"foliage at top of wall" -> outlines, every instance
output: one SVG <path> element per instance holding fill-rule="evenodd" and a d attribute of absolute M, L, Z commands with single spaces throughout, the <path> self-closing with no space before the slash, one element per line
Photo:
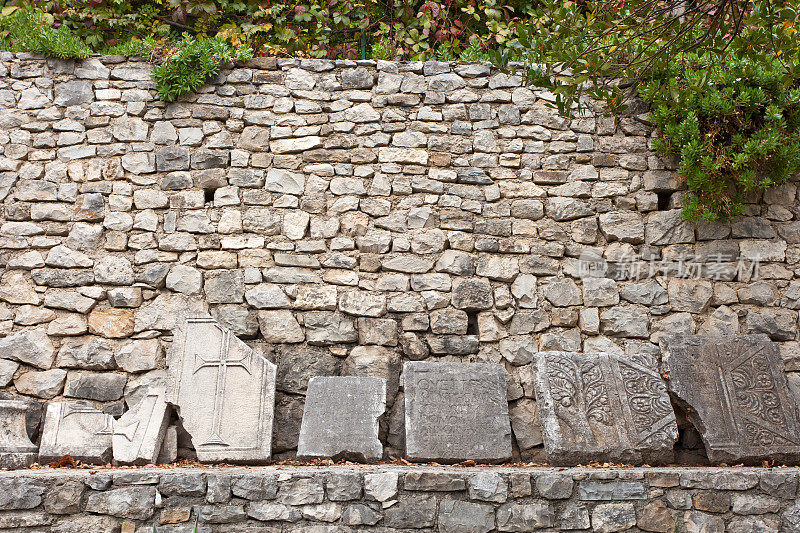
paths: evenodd
<path fill-rule="evenodd" d="M 91 53 L 91 49 L 65 25 L 52 29 L 53 19 L 52 15 L 37 10 L 12 8 L 4 8 L 0 16 L 0 50 L 19 52 L 41 53 L 47 56 L 65 59 L 70 58 L 80 59 L 88 57 Z"/>
<path fill-rule="evenodd" d="M 744 200 L 800 173 L 800 0 L 700 0 L 691 3 L 675 0 L 578 1 L 544 0 L 525 27 L 521 27 L 518 50 L 501 58 L 500 64 L 513 58 L 524 62 L 529 83 L 550 88 L 556 95 L 556 105 L 562 114 L 578 114 L 589 102 L 603 101 L 611 112 L 623 113 L 630 98 L 637 95 L 650 105 L 649 121 L 659 129 L 661 136 L 653 146 L 663 154 L 680 156 L 679 172 L 691 194 L 684 197 L 684 214 L 687 219 L 725 220 L 744 212 Z"/>
<path fill-rule="evenodd" d="M 515 23 L 527 18 L 538 0 L 302 0 L 298 2 L 266 2 L 255 0 L 74 0 L 68 1 L 14 0 L 15 5 L 35 6 L 52 16 L 54 25 L 67 27 L 97 52 L 106 52 L 112 47 L 134 39 L 179 42 L 185 31 L 199 38 L 220 35 L 234 45 L 248 44 L 256 55 L 273 55 L 306 57 L 355 59 L 359 58 L 427 60 L 437 58 L 456 59 L 467 49 L 478 47 L 482 53 L 506 47 L 515 36 Z"/>

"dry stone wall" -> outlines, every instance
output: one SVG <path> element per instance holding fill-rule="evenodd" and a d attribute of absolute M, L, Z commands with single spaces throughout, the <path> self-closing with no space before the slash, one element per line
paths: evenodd
<path fill-rule="evenodd" d="M 224 72 L 197 93 L 169 105 L 158 100 L 147 63 L 116 56 L 94 57 L 79 63 L 4 53 L 0 55 L 0 266 L 0 385 L 3 395 L 30 401 L 29 429 L 35 440 L 43 403 L 63 397 L 90 400 L 117 416 L 138 400 L 149 385 L 163 381 L 171 331 L 180 312 L 207 312 L 278 364 L 274 451 L 279 458 L 295 451 L 307 381 L 313 375 L 353 375 L 386 377 L 388 414 L 381 430 L 389 454 L 403 452 L 401 363 L 407 359 L 504 362 L 516 448 L 524 452 L 541 444 L 530 367 L 533 352 L 554 350 L 658 353 L 657 341 L 669 332 L 765 333 L 778 342 L 788 372 L 800 370 L 798 339 L 800 224 L 795 182 L 770 190 L 733 223 L 692 225 L 681 220 L 679 179 L 650 149 L 652 134 L 640 116 L 560 118 L 548 105 L 554 95 L 521 85 L 521 79 L 476 63 L 410 63 L 259 58 Z"/>
<path fill-rule="evenodd" d="M 554 531 L 633 532 L 753 532 L 792 533 L 800 530 L 800 502 L 797 498 L 798 476 L 796 469 L 570 469 L 566 470 L 501 468 L 488 469 L 427 467 L 403 468 L 384 466 L 369 468 L 337 467 L 320 468 L 154 469 L 62 472 L 56 471 L 0 473 L 0 527 L 3 531 L 69 533 L 152 533 L 154 525 L 159 533 L 189 533 L 198 518 L 198 533 L 312 532 L 316 533 L 422 531 L 465 533 Z"/>

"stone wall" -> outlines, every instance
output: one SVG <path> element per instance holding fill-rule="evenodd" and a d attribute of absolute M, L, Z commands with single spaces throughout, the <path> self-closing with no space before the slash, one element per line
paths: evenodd
<path fill-rule="evenodd" d="M 42 403 L 57 397 L 88 399 L 117 415 L 164 377 L 164 356 L 179 311 L 207 311 L 279 364 L 274 449 L 278 457 L 290 456 L 296 445 L 306 383 L 311 375 L 376 375 L 388 378 L 390 411 L 383 428 L 388 455 L 403 453 L 401 362 L 422 359 L 503 362 L 508 370 L 508 393 L 516 443 L 522 452 L 540 444 L 528 364 L 535 350 L 653 351 L 665 332 L 764 332 L 780 344 L 788 372 L 799 370 L 798 337 L 800 230 L 796 184 L 775 188 L 732 224 L 689 224 L 681 221 L 677 175 L 648 149 L 652 134 L 638 116 L 561 118 L 548 106 L 552 93 L 521 87 L 520 79 L 474 63 L 409 63 L 259 58 L 222 74 L 199 92 L 170 105 L 157 100 L 148 64 L 110 55 L 75 63 L 4 53 L 0 55 L 0 266 L 0 385 L 4 395 L 25 397 L 31 402 L 30 431 L 36 437 Z"/>
<path fill-rule="evenodd" d="M 657 532 L 793 533 L 800 530 L 800 502 L 797 498 L 798 478 L 797 469 L 600 469 L 554 469 L 410 467 L 308 467 L 107 470 L 103 471 L 50 471 L 0 473 L 0 527 L 3 531 L 69 533 L 152 533 L 154 524 L 159 533 L 190 533 L 197 516 L 200 533 L 310 532 L 319 533 L 357 531 L 436 531 L 449 533 L 526 532 L 534 531 Z"/>

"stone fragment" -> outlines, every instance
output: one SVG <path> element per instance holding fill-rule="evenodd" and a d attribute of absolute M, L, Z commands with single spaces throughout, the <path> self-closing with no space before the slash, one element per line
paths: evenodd
<path fill-rule="evenodd" d="M 411 361 L 404 364 L 406 456 L 413 460 L 448 462 L 456 462 L 465 460 L 488 461 L 501 461 L 511 457 L 511 433 L 506 396 L 505 370 L 501 365 L 478 363 L 448 363 Z"/>
<path fill-rule="evenodd" d="M 644 354 L 620 355 L 606 353 L 594 354 L 566 352 L 538 352 L 534 358 L 534 382 L 537 404 L 542 422 L 542 431 L 546 454 L 551 464 L 572 465 L 594 461 L 637 463 L 670 462 L 677 434 L 677 425 L 665 386 L 658 372 L 656 361 Z"/>
<path fill-rule="evenodd" d="M 94 492 L 90 494 L 86 502 L 85 511 L 89 513 L 103 514 L 135 520 L 146 520 L 153 516 L 155 508 L 156 496 L 156 487 L 150 486 L 135 486 L 117 488 L 100 492 Z"/>
<path fill-rule="evenodd" d="M 0 468 L 14 469 L 27 467 L 37 460 L 37 447 L 31 442 L 26 429 L 26 413 L 28 406 L 26 402 L 15 400 L 0 400 Z"/>
<path fill-rule="evenodd" d="M 174 338 L 168 361 L 169 372 L 168 401 L 178 409 L 185 429 L 190 435 L 199 459 L 205 461 L 261 463 L 270 460 L 275 390 L 275 366 L 211 318 L 182 318 L 174 331 Z"/>
<path fill-rule="evenodd" d="M 96 409 L 88 402 L 73 401 L 69 402 L 52 402 L 47 405 L 39 453 L 39 463 L 43 464 L 54 461 L 67 454 L 78 460 L 88 463 L 103 464 L 110 462 L 112 455 L 112 437 L 114 420 L 112 416 Z"/>
<path fill-rule="evenodd" d="M 25 329 L 0 339 L 0 354 L 7 358 L 31 365 L 45 370 L 52 367 L 56 353 L 52 343 L 44 328 L 38 328 L 36 329 Z"/>
<path fill-rule="evenodd" d="M 104 402 L 117 400 L 121 398 L 123 394 L 127 379 L 127 375 L 122 373 L 78 371 L 69 371 L 64 390 L 64 396 L 76 398 L 100 401 Z"/>
<path fill-rule="evenodd" d="M 301 458 L 344 458 L 361 461 L 375 461 L 382 458 L 383 448 L 378 438 L 379 420 L 385 411 L 386 403 L 386 381 L 380 378 L 368 377 L 312 377 L 308 383 L 305 406 L 301 425 L 297 455 Z"/>
<path fill-rule="evenodd" d="M 710 461 L 736 464 L 740 462 L 759 463 L 763 460 L 796 462 L 800 460 L 800 423 L 796 399 L 789 389 L 778 347 L 765 334 L 720 336 L 690 335 L 666 337 L 662 344 L 663 355 L 662 370 L 668 377 L 669 392 L 680 402 L 688 407 L 689 419 L 701 434 Z"/>
<path fill-rule="evenodd" d="M 59 368 L 42 371 L 32 371 L 26 372 L 18 376 L 14 381 L 14 385 L 18 392 L 25 394 L 42 398 L 49 399 L 54 397 L 62 392 L 67 373 L 65 370 Z"/>
<path fill-rule="evenodd" d="M 295 343 L 302 342 L 305 338 L 303 330 L 290 310 L 272 310 L 270 311 L 259 311 L 258 315 L 259 329 L 266 342 L 274 343 Z"/>
<path fill-rule="evenodd" d="M 511 503 L 502 505 L 498 508 L 496 517 L 497 521 L 498 530 L 502 532 L 528 532 L 538 529 L 547 528 L 553 526 L 554 522 L 554 511 L 552 505 L 543 501 L 536 501 L 529 503 Z"/>
<path fill-rule="evenodd" d="M 445 531 L 455 533 L 486 533 L 493 530 L 495 525 L 494 509 L 491 505 L 447 499 L 440 502 L 438 514 L 438 523 L 440 531 Z"/>
<path fill-rule="evenodd" d="M 124 465 L 133 464 L 137 465 L 156 464 L 166 432 L 169 419 L 164 390 L 153 389 L 135 406 L 115 421 L 112 440 L 114 463 Z"/>
<path fill-rule="evenodd" d="M 636 515 L 634 505 L 630 503 L 603 503 L 596 506 L 593 510 L 591 515 L 592 531 L 599 533 L 614 533 L 620 531 L 624 531 L 636 525 Z"/>
<path fill-rule="evenodd" d="M 102 310 L 94 309 L 90 314 L 88 318 L 88 329 L 90 333 L 111 339 L 128 337 L 134 333 L 134 311 L 127 309 L 123 309 L 111 308 L 113 309 Z"/>

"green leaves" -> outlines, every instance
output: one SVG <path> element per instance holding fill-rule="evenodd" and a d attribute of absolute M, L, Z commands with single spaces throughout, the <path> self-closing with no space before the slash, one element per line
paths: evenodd
<path fill-rule="evenodd" d="M 48 57 L 63 59 L 82 59 L 88 57 L 91 53 L 91 49 L 64 25 L 55 28 L 51 27 L 53 18 L 39 10 L 19 9 L 6 11 L 9 15 L 0 17 L 0 34 L 4 35 L 0 43 L 3 49 L 10 51 L 20 51 L 43 54 Z"/>
<path fill-rule="evenodd" d="M 152 77 L 156 81 L 159 97 L 163 100 L 169 102 L 174 100 L 183 95 L 197 90 L 210 78 L 218 74 L 223 64 L 246 60 L 252 58 L 252 51 L 247 45 L 233 46 L 220 37 L 204 39 L 196 39 L 184 33 L 183 39 L 177 43 L 167 53 L 162 63 L 154 67 Z"/>
<path fill-rule="evenodd" d="M 604 104 L 607 113 L 624 113 L 625 101 L 636 94 L 650 105 L 649 120 L 657 126 L 661 136 L 652 144 L 660 154 L 680 156 L 679 173 L 691 193 L 684 202 L 684 216 L 689 219 L 724 220 L 744 212 L 744 195 L 758 192 L 800 174 L 800 0 L 756 0 L 747 4 L 753 9 L 741 12 L 742 3 L 705 0 L 689 3 L 677 0 L 627 0 L 622 4 L 608 0 L 587 1 L 580 4 L 566 0 L 542 0 L 526 25 L 518 27 L 518 47 L 512 60 L 522 61 L 527 83 L 548 89 L 556 95 L 554 106 L 564 115 L 581 112 L 587 103 Z"/>

